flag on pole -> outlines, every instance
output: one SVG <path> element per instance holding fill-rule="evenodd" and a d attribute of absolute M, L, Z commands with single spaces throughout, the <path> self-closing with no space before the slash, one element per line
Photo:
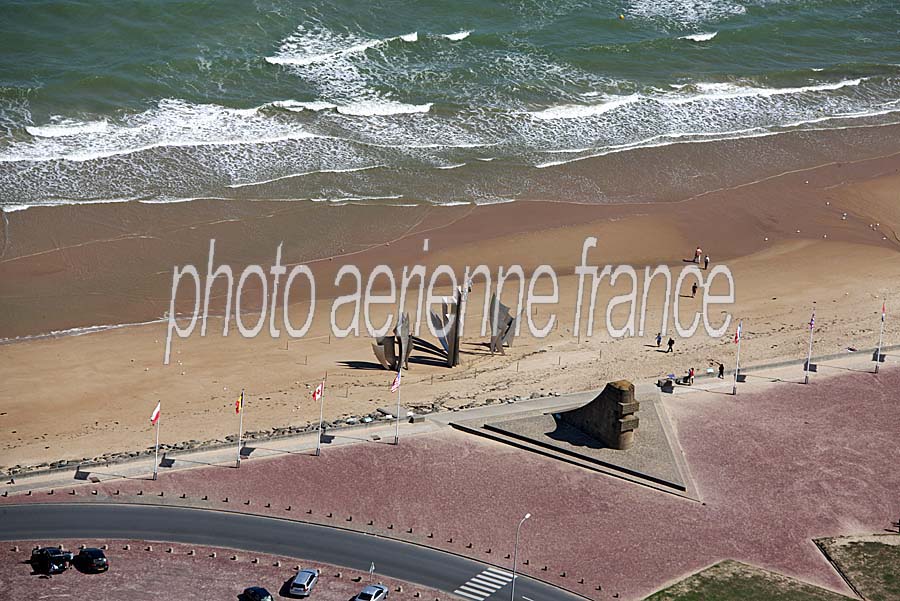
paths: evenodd
<path fill-rule="evenodd" d="M 815 310 L 813 310 L 812 314 L 809 324 L 810 331 L 814 329 L 815 319 Z"/>
<path fill-rule="evenodd" d="M 736 344 L 740 341 L 742 333 L 742 320 L 738 325 L 735 334 L 734 339 L 734 343 Z"/>
<path fill-rule="evenodd" d="M 150 418 L 151 424 L 155 425 L 160 418 L 161 404 L 160 400 L 152 413 Z"/>
<path fill-rule="evenodd" d="M 886 303 L 884 300 L 883 303 L 881 315 L 881 321 L 883 322 L 885 321 L 886 313 Z"/>
<path fill-rule="evenodd" d="M 235 410 L 236 414 L 240 414 L 242 410 L 244 402 L 244 391 L 242 390 L 240 395 L 238 399 L 236 400 L 235 405 Z"/>
<path fill-rule="evenodd" d="M 401 378 L 402 372 L 398 368 L 398 372 L 391 385 L 390 390 L 392 393 L 398 391 L 400 387 L 401 383 Z"/>
<path fill-rule="evenodd" d="M 322 396 L 324 388 L 324 382 L 321 382 L 315 389 L 312 394 L 313 401 L 318 401 Z"/>

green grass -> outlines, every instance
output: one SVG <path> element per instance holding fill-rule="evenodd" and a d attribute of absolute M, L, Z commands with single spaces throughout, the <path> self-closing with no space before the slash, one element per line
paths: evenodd
<path fill-rule="evenodd" d="M 867 601 L 895 601 L 900 599 L 900 543 L 900 535 L 879 535 L 867 537 L 852 537 L 818 540 L 817 544 L 824 548 L 845 576 Z"/>
<path fill-rule="evenodd" d="M 727 559 L 648 597 L 646 601 L 834 601 L 849 601 L 848 597 L 768 571 Z"/>

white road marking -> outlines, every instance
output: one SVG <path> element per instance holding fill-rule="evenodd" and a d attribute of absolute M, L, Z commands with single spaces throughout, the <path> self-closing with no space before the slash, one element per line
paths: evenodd
<path fill-rule="evenodd" d="M 484 601 L 512 581 L 512 574 L 496 568 L 490 567 L 472 577 L 468 581 L 461 585 L 453 592 L 473 601 Z"/>

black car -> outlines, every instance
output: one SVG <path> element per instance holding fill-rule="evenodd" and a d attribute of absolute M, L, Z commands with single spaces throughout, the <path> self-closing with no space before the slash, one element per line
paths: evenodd
<path fill-rule="evenodd" d="M 62 550 L 56 547 L 34 548 L 31 555 L 31 563 L 35 572 L 51 575 L 61 573 L 66 570 L 73 559 L 73 554 Z"/>
<path fill-rule="evenodd" d="M 80 551 L 74 560 L 78 568 L 85 571 L 96 572 L 106 572 L 109 568 L 109 563 L 104 553 L 101 549 L 93 548 L 85 548 Z"/>
<path fill-rule="evenodd" d="M 259 587 L 249 587 L 243 591 L 243 599 L 246 601 L 274 601 L 273 597 L 265 588 Z"/>

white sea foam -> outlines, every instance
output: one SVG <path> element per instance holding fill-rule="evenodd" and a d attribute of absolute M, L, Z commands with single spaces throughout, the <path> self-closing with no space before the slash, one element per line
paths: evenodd
<path fill-rule="evenodd" d="M 442 37 L 452 41 L 458 41 L 462 40 L 466 38 L 471 34 L 471 30 L 463 30 L 458 32 L 449 34 L 443 34 Z"/>
<path fill-rule="evenodd" d="M 629 0 L 625 13 L 631 17 L 665 21 L 682 25 L 693 25 L 718 21 L 746 13 L 746 7 L 734 0 Z"/>
<path fill-rule="evenodd" d="M 602 103 L 582 105 L 567 104 L 528 113 L 533 117 L 540 120 L 573 119 L 595 117 L 625 106 L 642 102 L 649 102 L 667 105 L 684 105 L 699 102 L 721 101 L 741 98 L 766 97 L 833 91 L 848 87 L 858 86 L 867 78 L 858 78 L 844 81 L 789 88 L 765 88 L 753 86 L 742 86 L 730 83 L 699 83 L 691 85 L 670 84 L 680 92 L 673 94 L 633 94 L 625 96 L 605 96 Z M 681 93 L 681 90 L 692 87 L 700 93 Z"/>
<path fill-rule="evenodd" d="M 463 163 L 450 164 L 446 165 L 440 165 L 436 167 L 437 169 L 444 170 L 450 170 L 459 168 L 464 166 L 468 163 L 463 162 Z"/>
<path fill-rule="evenodd" d="M 677 39 L 701 42 L 709 41 L 713 39 L 717 36 L 718 32 L 710 32 L 708 33 L 700 33 L 682 36 Z"/>
<path fill-rule="evenodd" d="M 336 109 L 337 105 L 328 102 L 320 101 L 316 101 L 304 102 L 292 100 L 285 100 L 272 102 L 271 105 L 280 108 L 295 112 L 301 112 L 305 110 L 317 112 L 327 110 Z"/>
<path fill-rule="evenodd" d="M 385 116 L 403 114 L 426 113 L 430 111 L 433 103 L 428 103 L 419 105 L 409 104 L 378 98 L 380 99 L 364 100 L 337 107 L 338 112 L 345 115 L 356 116 Z"/>
<path fill-rule="evenodd" d="M 350 168 L 322 169 L 293 173 L 269 179 L 244 183 L 230 184 L 225 187 L 235 189 L 262 185 L 293 178 L 301 177 L 318 174 L 332 174 L 347 173 L 365 171 L 386 167 L 384 164 L 377 164 Z"/>
<path fill-rule="evenodd" d="M 302 27 L 282 43 L 278 53 L 274 56 L 268 56 L 264 59 L 271 64 L 305 66 L 328 62 L 363 53 L 368 50 L 398 40 L 406 42 L 418 42 L 418 32 L 413 32 L 392 37 L 377 39 L 365 39 L 354 36 L 349 36 L 345 39 L 351 42 L 347 45 L 326 51 L 322 51 L 323 46 L 340 44 L 339 40 L 333 35 L 324 35 L 320 32 L 318 41 L 312 41 L 308 30 Z"/>
<path fill-rule="evenodd" d="M 107 129 L 108 125 L 106 120 L 82 122 L 66 119 L 57 118 L 58 120 L 49 124 L 41 126 L 26 126 L 25 128 L 28 133 L 35 137 L 52 138 L 79 135 L 79 134 L 103 132 Z"/>

